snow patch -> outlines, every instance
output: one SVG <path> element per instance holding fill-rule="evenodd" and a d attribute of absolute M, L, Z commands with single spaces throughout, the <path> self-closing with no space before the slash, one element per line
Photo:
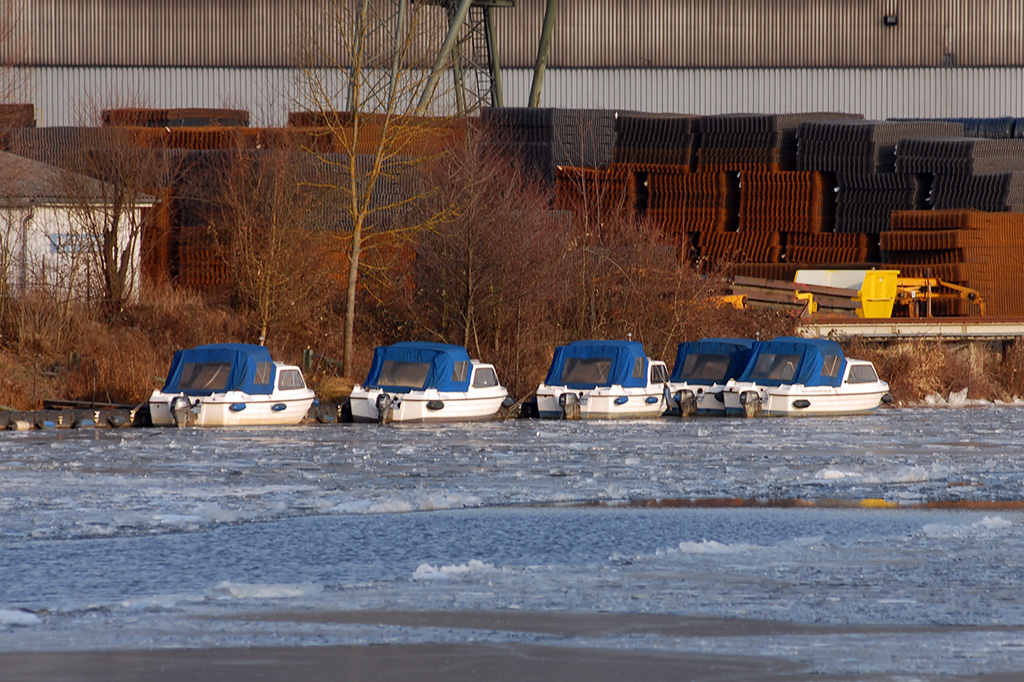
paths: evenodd
<path fill-rule="evenodd" d="M 26 627 L 34 626 L 42 623 L 41 618 L 34 613 L 21 609 L 0 609 L 0 625 Z"/>
<path fill-rule="evenodd" d="M 411 577 L 415 580 L 445 580 L 455 577 L 462 577 L 477 573 L 491 573 L 499 571 L 493 564 L 483 562 L 479 560 L 471 560 L 467 563 L 456 565 L 446 565 L 439 567 L 426 563 L 420 564 Z"/>
<path fill-rule="evenodd" d="M 207 595 L 212 599 L 274 599 L 297 598 L 316 595 L 323 592 L 323 587 L 319 585 L 305 584 L 242 584 L 225 581 L 207 591 Z"/>
<path fill-rule="evenodd" d="M 683 541 L 679 543 L 677 547 L 657 551 L 657 555 L 686 554 L 725 554 L 741 552 L 747 548 L 747 545 L 728 545 L 712 540 L 705 540 L 698 542 Z"/>

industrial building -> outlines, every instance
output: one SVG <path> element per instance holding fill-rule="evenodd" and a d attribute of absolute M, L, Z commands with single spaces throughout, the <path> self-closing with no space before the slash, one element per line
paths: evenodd
<path fill-rule="evenodd" d="M 1024 1 L 1008 0 L 560 0 L 555 11 L 540 107 L 617 109 L 697 114 L 837 111 L 861 114 L 868 119 L 1024 116 Z M 324 14 L 336 3 L 329 0 L 20 0 L 13 2 L 4 58 L 14 101 L 34 102 L 40 126 L 79 125 L 101 109 L 131 106 L 229 108 L 251 111 L 254 126 L 282 126 L 305 97 L 302 65 L 331 63 L 331 27 Z M 492 18 L 494 61 L 500 69 L 501 103 L 510 107 L 527 105 L 549 0 L 465 0 L 471 4 L 466 32 L 479 25 L 478 14 L 486 10 Z M 417 55 L 426 64 L 440 50 L 447 26 L 445 10 L 455 11 L 461 0 L 423 0 L 438 15 L 424 27 Z M 382 22 L 392 21 L 402 0 L 374 0 Z"/>

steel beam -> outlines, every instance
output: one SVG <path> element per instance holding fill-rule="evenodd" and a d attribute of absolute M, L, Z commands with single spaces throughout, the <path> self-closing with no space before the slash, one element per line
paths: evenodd
<path fill-rule="evenodd" d="M 416 110 L 416 115 L 424 115 L 436 89 L 438 81 L 450 60 L 451 54 L 457 41 L 473 0 L 460 0 L 459 4 L 450 21 L 448 33 L 434 64 Z"/>
<path fill-rule="evenodd" d="M 558 5 L 558 0 L 547 0 L 547 4 L 534 71 L 534 75 L 528 102 L 528 107 L 535 108 L 539 106 L 539 101 L 547 64 Z"/>

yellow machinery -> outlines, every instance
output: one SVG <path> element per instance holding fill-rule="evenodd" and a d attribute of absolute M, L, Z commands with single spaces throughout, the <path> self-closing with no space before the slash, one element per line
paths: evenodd
<path fill-rule="evenodd" d="M 908 317 L 932 317 L 932 303 L 937 301 L 960 300 L 966 300 L 978 305 L 981 317 L 986 314 L 986 304 L 980 292 L 961 285 L 950 283 L 937 278 L 924 278 L 898 277 L 897 282 L 895 303 L 900 306 L 906 308 Z"/>
<path fill-rule="evenodd" d="M 849 291 L 850 299 L 857 304 L 854 311 L 859 318 L 890 318 L 896 297 L 898 270 L 798 270 L 794 279 L 795 283 L 813 291 L 810 287 L 829 287 L 835 290 Z"/>
<path fill-rule="evenodd" d="M 899 277 L 899 270 L 888 270 L 798 270 L 793 282 L 738 276 L 733 278 L 732 295 L 718 297 L 719 305 L 731 305 L 738 308 L 767 307 L 786 309 L 801 317 L 810 317 L 816 314 L 847 316 L 876 319 L 891 318 L 895 309 L 900 317 L 933 317 L 933 303 L 963 300 L 978 305 L 978 311 L 983 317 L 986 312 L 984 299 L 978 291 L 936 278 Z M 948 314 L 948 305 L 945 309 L 936 312 Z"/>

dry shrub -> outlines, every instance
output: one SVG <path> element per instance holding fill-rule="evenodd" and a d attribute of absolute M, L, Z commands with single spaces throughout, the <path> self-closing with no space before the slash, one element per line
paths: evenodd
<path fill-rule="evenodd" d="M 1004 399 L 1024 397 L 1024 343 L 1014 341 L 1006 343 L 1002 350 L 1002 361 L 993 374 L 1002 389 Z"/>
<path fill-rule="evenodd" d="M 844 344 L 847 355 L 872 361 L 882 379 L 888 382 L 898 404 L 913 404 L 923 401 L 925 397 L 936 394 L 945 398 L 951 393 L 968 388 L 968 397 L 979 399 L 994 399 L 1007 397 L 1007 387 L 998 380 L 1005 371 L 998 353 L 976 344 L 909 340 L 902 340 L 887 344 L 875 344 L 854 340 Z"/>

